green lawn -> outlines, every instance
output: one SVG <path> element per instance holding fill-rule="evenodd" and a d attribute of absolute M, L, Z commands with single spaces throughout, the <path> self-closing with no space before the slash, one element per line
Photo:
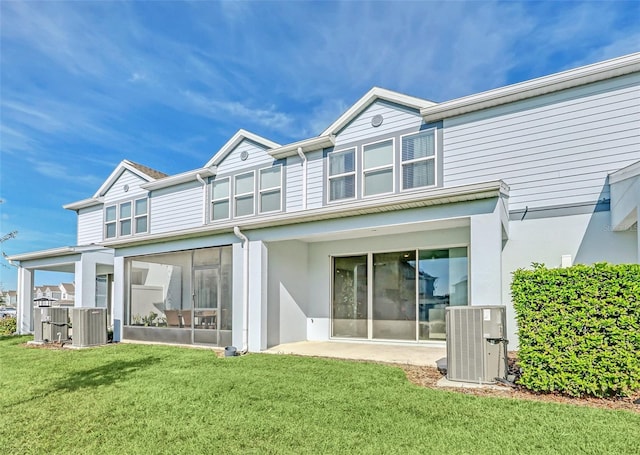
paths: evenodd
<path fill-rule="evenodd" d="M 145 453 L 189 454 L 198 453 L 372 453 L 480 454 L 549 453 L 638 453 L 640 415 L 625 411 L 609 411 L 575 406 L 492 398 L 484 398 L 420 388 L 407 381 L 402 370 L 391 366 L 334 360 L 267 355 L 251 355 L 235 358 L 218 358 L 209 350 L 123 344 L 84 350 L 52 350 L 24 348 L 25 338 L 0 337 L 0 453 Z"/>

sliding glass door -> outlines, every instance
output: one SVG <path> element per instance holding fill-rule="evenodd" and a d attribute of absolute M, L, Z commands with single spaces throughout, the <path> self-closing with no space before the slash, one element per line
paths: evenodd
<path fill-rule="evenodd" d="M 451 305 L 468 305 L 468 260 L 466 247 L 425 250 L 411 250 L 333 258 L 332 337 L 396 340 L 442 340 L 446 339 L 445 326 L 445 308 Z"/>

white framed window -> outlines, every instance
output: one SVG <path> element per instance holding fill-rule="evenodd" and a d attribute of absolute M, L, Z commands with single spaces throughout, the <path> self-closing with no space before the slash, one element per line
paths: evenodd
<path fill-rule="evenodd" d="M 262 169 L 259 172 L 259 212 L 262 213 L 280 211 L 282 204 L 282 166 L 280 165 Z"/>
<path fill-rule="evenodd" d="M 132 231 L 132 206 L 131 202 L 126 202 L 119 205 L 119 222 L 120 230 L 119 235 L 124 236 L 131 235 Z"/>
<path fill-rule="evenodd" d="M 211 218 L 213 221 L 227 219 L 230 217 L 230 203 L 229 199 L 230 195 L 230 179 L 228 178 L 218 179 L 214 180 L 212 186 L 212 203 Z"/>
<path fill-rule="evenodd" d="M 105 238 L 109 239 L 110 238 L 115 238 L 117 235 L 117 206 L 115 205 L 105 207 Z"/>
<path fill-rule="evenodd" d="M 134 230 L 135 234 L 145 233 L 148 232 L 148 202 L 147 198 L 142 198 L 134 201 Z"/>
<path fill-rule="evenodd" d="M 255 172 L 253 171 L 247 173 L 241 174 L 234 177 L 234 213 L 236 217 L 249 216 L 255 213 L 254 195 L 255 185 Z"/>
<path fill-rule="evenodd" d="M 390 193 L 394 192 L 394 139 L 389 139 L 380 142 L 364 145 L 362 151 L 363 161 L 363 197 L 369 196 Z"/>
<path fill-rule="evenodd" d="M 435 130 L 429 130 L 420 133 L 407 135 L 401 137 L 402 145 L 401 155 L 402 165 L 402 189 L 404 190 L 432 186 L 436 185 L 436 177 L 435 172 L 436 166 L 435 159 Z"/>
<path fill-rule="evenodd" d="M 327 155 L 328 159 L 328 201 L 334 201 L 355 198 L 356 181 L 355 152 L 355 148 L 331 152 Z"/>

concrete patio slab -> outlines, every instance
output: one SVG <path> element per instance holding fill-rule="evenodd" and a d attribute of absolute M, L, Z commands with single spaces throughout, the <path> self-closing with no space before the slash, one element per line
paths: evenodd
<path fill-rule="evenodd" d="M 436 346 L 387 344 L 377 343 L 357 343 L 334 341 L 303 341 L 301 342 L 282 344 L 263 351 L 272 354 L 287 354 L 357 360 L 364 360 L 380 362 L 437 367 L 436 362 L 441 359 L 446 358 L 446 348 Z"/>

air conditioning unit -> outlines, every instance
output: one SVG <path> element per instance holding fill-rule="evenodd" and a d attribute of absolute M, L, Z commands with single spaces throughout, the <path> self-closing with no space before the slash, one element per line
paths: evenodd
<path fill-rule="evenodd" d="M 75 347 L 84 347 L 102 345 L 107 344 L 107 313 L 106 308 L 95 308 L 80 307 L 76 308 L 72 308 L 72 324 L 73 330 L 72 345 Z"/>
<path fill-rule="evenodd" d="M 39 342 L 68 341 L 69 337 L 69 332 L 68 327 L 69 317 L 67 308 L 53 307 L 36 307 L 34 310 L 34 341 Z"/>
<path fill-rule="evenodd" d="M 502 306 L 461 306 L 446 308 L 447 346 L 447 379 L 454 381 L 486 383 L 493 383 L 498 378 L 505 378 L 507 370 L 507 342 L 505 338 L 506 332 L 506 309 Z"/>

